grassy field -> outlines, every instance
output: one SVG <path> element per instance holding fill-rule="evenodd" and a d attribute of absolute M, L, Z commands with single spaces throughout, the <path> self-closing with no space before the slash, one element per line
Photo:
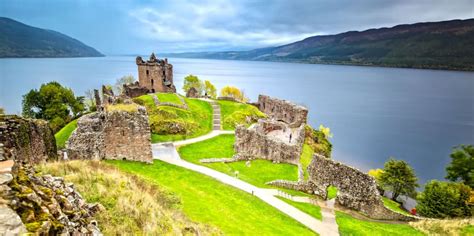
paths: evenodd
<path fill-rule="evenodd" d="M 235 139 L 234 135 L 230 134 L 231 135 L 222 135 L 200 142 L 180 147 L 178 151 L 183 159 L 193 163 L 200 164 L 227 174 L 233 176 L 238 175 L 239 179 L 243 180 L 259 187 L 270 187 L 264 183 L 274 180 L 283 179 L 297 181 L 298 177 L 297 175 L 298 171 L 297 166 L 285 163 L 275 164 L 270 161 L 264 160 L 255 160 L 251 161 L 249 166 L 246 165 L 246 161 L 242 161 L 229 163 L 200 163 L 198 160 L 208 158 L 216 158 L 231 157 L 234 153 L 233 146 Z"/>
<path fill-rule="evenodd" d="M 180 140 L 192 138 L 203 135 L 210 132 L 212 129 L 212 108 L 210 104 L 202 100 L 184 98 L 188 106 L 188 110 L 178 108 L 169 106 L 156 106 L 151 95 L 144 95 L 134 99 L 134 101 L 145 106 L 149 114 L 149 120 L 152 132 L 152 143 Z M 168 102 L 181 102 L 176 94 L 169 94 L 159 93 L 158 96 Z"/>
<path fill-rule="evenodd" d="M 265 117 L 265 114 L 258 110 L 258 108 L 254 106 L 242 103 L 234 102 L 233 101 L 217 100 L 220 106 L 221 110 L 221 117 L 222 125 L 224 130 L 234 130 L 238 124 L 242 124 L 248 126 L 256 121 L 260 118 Z"/>
<path fill-rule="evenodd" d="M 320 207 L 309 203 L 297 202 L 281 197 L 276 197 L 278 198 L 293 206 L 306 213 L 316 218 L 317 219 L 322 220 L 321 208 Z"/>
<path fill-rule="evenodd" d="M 163 103 L 163 102 L 172 103 L 178 105 L 183 105 L 183 104 L 179 98 L 177 94 L 171 93 L 157 93 L 158 100 Z"/>
<path fill-rule="evenodd" d="M 354 218 L 347 214 L 340 212 L 336 211 L 336 220 L 339 227 L 339 232 L 341 236 L 363 236 L 367 235 L 376 236 L 383 236 L 387 235 L 400 236 L 408 236 L 425 235 L 409 225 L 405 224 L 391 224 L 365 221 Z"/>
<path fill-rule="evenodd" d="M 384 197 L 382 197 L 382 198 L 384 205 L 385 206 L 393 211 L 406 215 L 411 215 L 408 212 L 401 209 L 400 203 L 394 201 L 388 198 Z"/>
<path fill-rule="evenodd" d="M 221 183 L 214 179 L 201 174 L 159 161 L 155 161 L 152 165 L 143 163 L 122 161 L 107 161 L 122 170 L 128 172 L 136 174 L 147 181 L 176 194 L 179 198 L 184 212 L 191 220 L 205 224 L 209 224 L 218 228 L 225 234 L 230 235 L 254 235 L 258 232 L 259 235 L 314 235 L 314 233 L 296 221 L 255 197 L 247 193 Z"/>
<path fill-rule="evenodd" d="M 51 174 L 55 176 L 63 176 L 66 182 L 72 182 L 81 195 L 89 202 L 99 202 L 105 207 L 105 211 L 101 211 L 94 217 L 98 222 L 103 235 L 177 235 L 197 231 L 205 235 L 216 235 L 221 232 L 216 228 L 190 221 L 182 212 L 180 200 L 176 194 L 166 191 L 135 176 L 118 170 L 113 166 L 104 162 L 92 161 L 75 161 L 47 163 L 38 167 L 42 174 Z"/>
<path fill-rule="evenodd" d="M 65 148 L 65 144 L 74 130 L 77 128 L 77 120 L 78 119 L 74 120 L 69 123 L 55 134 L 56 144 L 58 149 L 62 149 Z"/>

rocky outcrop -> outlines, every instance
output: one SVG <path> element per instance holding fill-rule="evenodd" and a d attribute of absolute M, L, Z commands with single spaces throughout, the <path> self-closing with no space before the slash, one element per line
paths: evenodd
<path fill-rule="evenodd" d="M 383 203 L 374 178 L 354 168 L 332 160 L 320 155 L 315 154 L 308 168 L 309 178 L 308 182 L 313 189 L 313 192 L 325 198 L 327 197 L 327 187 L 334 186 L 338 189 L 338 194 L 336 198 L 336 202 L 341 205 L 361 212 L 374 219 L 389 220 L 398 220 L 405 221 L 414 220 L 415 218 L 397 213 L 385 207 Z"/>
<path fill-rule="evenodd" d="M 304 125 L 294 129 L 288 127 L 285 123 L 272 120 L 259 120 L 257 124 L 250 128 L 246 128 L 241 125 L 237 126 L 235 133 L 236 140 L 234 146 L 235 151 L 237 154 L 234 158 L 237 160 L 242 160 L 259 158 L 273 161 L 278 163 L 283 162 L 298 165 L 304 140 Z"/>
<path fill-rule="evenodd" d="M 281 100 L 276 98 L 272 98 L 268 96 L 264 95 L 259 95 L 258 101 L 259 109 L 266 114 L 272 119 L 284 122 L 288 124 L 293 128 L 298 127 L 307 122 L 308 109 L 304 107 L 285 100 Z"/>
<path fill-rule="evenodd" d="M 30 163 L 39 163 L 48 160 L 57 160 L 57 151 L 56 144 L 53 132 L 45 120 L 27 119 L 12 115 L 0 115 L 0 161 L 5 160 L 9 160 L 26 161 Z"/>
<path fill-rule="evenodd" d="M 137 111 L 116 110 L 92 113 L 81 117 L 78 121 L 78 126 L 68 141 L 67 146 L 67 151 L 69 159 L 88 159 L 99 160 L 106 159 L 129 160 L 151 163 L 152 159 L 150 130 L 147 113 L 144 107 L 138 106 Z"/>
<path fill-rule="evenodd" d="M 0 220 L 0 235 L 12 235 L 24 233 L 27 231 L 41 235 L 76 235 L 81 234 L 100 235 L 100 231 L 96 222 L 93 217 L 97 212 L 104 208 L 99 204 L 88 204 L 75 189 L 73 184 L 65 183 L 63 178 L 46 175 L 41 176 L 35 173 L 35 171 L 29 164 L 23 163 L 16 163 L 10 172 L 4 170 L 0 174 L 0 187 L 2 191 L 0 193 L 0 219 L 9 219 L 5 221 Z"/>

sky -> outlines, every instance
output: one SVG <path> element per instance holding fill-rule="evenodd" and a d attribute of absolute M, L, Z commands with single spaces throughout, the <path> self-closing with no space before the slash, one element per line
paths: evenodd
<path fill-rule="evenodd" d="M 7 17 L 37 27 L 55 30 L 77 39 L 107 55 L 124 55 L 147 54 L 151 51 L 168 53 L 178 52 L 242 50 L 280 45 L 301 40 L 307 37 L 317 35 L 334 34 L 352 30 L 361 30 L 420 22 L 474 18 L 474 0 L 365 0 L 361 1 L 349 0 L 211 0 L 172 0 L 168 1 L 150 0 L 139 1 L 119 0 L 109 1 L 91 0 L 1 0 L 0 9 L 0 16 Z"/>

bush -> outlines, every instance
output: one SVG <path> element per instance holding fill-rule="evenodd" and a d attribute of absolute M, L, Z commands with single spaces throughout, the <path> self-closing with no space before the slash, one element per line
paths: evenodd
<path fill-rule="evenodd" d="M 328 158 L 331 158 L 332 146 L 327 136 L 322 131 L 313 129 L 311 126 L 307 125 L 305 127 L 305 143 L 309 145 L 314 151 L 316 153 L 324 156 Z"/>
<path fill-rule="evenodd" d="M 244 92 L 236 87 L 230 86 L 225 86 L 225 87 L 221 89 L 220 95 L 224 97 L 231 97 L 240 102 L 247 102 L 249 99 L 246 97 Z"/>
<path fill-rule="evenodd" d="M 469 186 L 460 183 L 444 182 L 433 180 L 425 186 L 424 191 L 419 195 L 418 199 L 417 212 L 421 215 L 434 218 L 459 217 L 473 216 L 474 207 L 468 203 L 471 189 Z"/>

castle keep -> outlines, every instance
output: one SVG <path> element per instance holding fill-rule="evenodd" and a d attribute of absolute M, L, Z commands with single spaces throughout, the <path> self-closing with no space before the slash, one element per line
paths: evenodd
<path fill-rule="evenodd" d="M 153 52 L 148 60 L 144 61 L 139 55 L 136 59 L 136 63 L 138 67 L 139 86 L 148 90 L 148 93 L 163 92 L 170 92 L 175 93 L 176 89 L 173 83 L 173 68 L 172 64 L 169 64 L 166 58 L 163 60 L 157 59 Z"/>

